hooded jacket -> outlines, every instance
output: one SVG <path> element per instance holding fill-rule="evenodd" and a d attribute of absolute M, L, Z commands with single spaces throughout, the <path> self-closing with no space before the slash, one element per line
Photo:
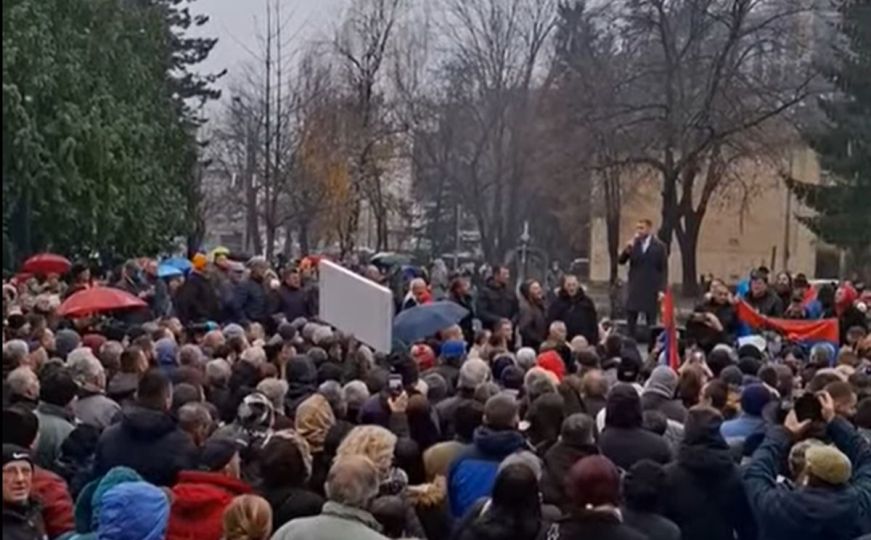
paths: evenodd
<path fill-rule="evenodd" d="M 460 518 L 479 498 L 489 496 L 492 490 L 498 471 L 499 465 L 504 458 L 513 453 L 528 448 L 526 441 L 519 432 L 512 430 L 497 431 L 485 426 L 480 426 L 475 430 L 472 447 L 458 456 L 449 469 L 448 478 L 448 489 L 451 511 L 454 518 Z"/>
<path fill-rule="evenodd" d="M 293 419 L 300 404 L 316 392 L 317 378 L 317 369 L 313 361 L 308 356 L 300 355 L 291 359 L 288 363 L 286 369 L 286 379 L 288 383 L 288 390 L 286 396 L 286 413 L 289 418 Z"/>
<path fill-rule="evenodd" d="M 603 454 L 614 462 L 618 467 L 627 470 L 639 460 L 648 459 L 663 464 L 668 463 L 671 459 L 671 452 L 667 442 L 664 438 L 643 428 L 640 396 L 632 385 L 621 383 L 612 389 L 607 401 L 605 412 L 606 424 L 599 441 L 599 446 Z"/>
<path fill-rule="evenodd" d="M 669 366 L 659 366 L 654 369 L 643 390 L 641 400 L 643 411 L 656 410 L 661 412 L 669 419 L 682 424 L 686 420 L 687 411 L 682 402 L 674 398 L 678 383 L 678 376 Z"/>
<path fill-rule="evenodd" d="M 243 482 L 221 473 L 213 472 L 183 471 L 179 475 L 177 485 L 171 490 L 173 494 L 166 540 L 220 540 L 223 532 L 222 516 L 225 509 L 236 496 L 251 493 L 251 488 Z"/>
<path fill-rule="evenodd" d="M 98 443 L 95 460 L 95 471 L 98 476 L 104 474 L 111 468 L 121 465 L 129 467 L 138 472 L 147 481 L 159 486 L 170 486 L 174 484 L 178 473 L 182 470 L 195 468 L 197 450 L 189 436 L 177 426 L 176 421 L 167 413 L 134 405 L 122 411 L 121 421 L 111 426 L 104 431 Z"/>
<path fill-rule="evenodd" d="M 75 528 L 73 513 L 73 501 L 66 483 L 60 476 L 48 470 L 35 466 L 32 478 L 32 492 L 35 498 L 40 502 L 45 530 L 49 537 L 54 538 L 71 531 Z"/>
<path fill-rule="evenodd" d="M 595 305 L 591 298 L 586 295 L 580 287 L 575 296 L 569 296 L 566 291 L 561 290 L 548 309 L 547 320 L 548 326 L 555 321 L 561 321 L 565 323 L 567 331 L 567 337 L 569 341 L 579 335 L 585 337 L 590 345 L 596 345 L 599 341 L 598 319 Z"/>
<path fill-rule="evenodd" d="M 729 448 L 719 431 L 723 419 L 714 413 L 704 416 L 709 411 L 699 411 L 698 415 L 692 417 L 687 421 L 683 444 L 678 451 L 676 462 L 666 466 L 665 501 L 665 515 L 679 526 L 684 540 L 734 540 L 736 532 L 738 540 L 755 540 L 755 530 L 739 472 Z"/>
<path fill-rule="evenodd" d="M 754 453 L 752 462 L 743 474 L 749 502 L 758 522 L 760 533 L 759 538 L 765 540 L 849 540 L 871 531 L 871 449 L 845 419 L 835 418 L 827 427 L 827 435 L 850 460 L 853 470 L 850 483 L 837 487 L 810 487 L 794 489 L 776 481 L 779 464 L 786 459 L 790 446 L 790 437 L 782 427 L 771 427 L 764 441 Z"/>
<path fill-rule="evenodd" d="M 565 481 L 572 466 L 584 457 L 600 454 L 598 448 L 594 445 L 582 445 L 576 446 L 560 440 L 545 453 L 543 460 L 543 472 L 540 484 L 544 503 L 559 507 L 564 513 L 568 510 L 570 503 L 566 489 Z"/>
<path fill-rule="evenodd" d="M 106 492 L 102 499 L 97 536 L 98 540 L 164 540 L 169 514 L 169 500 L 164 492 L 150 483 L 140 482 L 127 482 L 117 486 Z"/>

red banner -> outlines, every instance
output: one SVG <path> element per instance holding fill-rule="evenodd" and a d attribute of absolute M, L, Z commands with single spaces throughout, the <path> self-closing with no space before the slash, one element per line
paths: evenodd
<path fill-rule="evenodd" d="M 738 317 L 751 328 L 776 331 L 791 341 L 804 342 L 825 341 L 832 342 L 837 347 L 839 340 L 839 324 L 837 318 L 833 318 L 814 320 L 794 320 L 768 317 L 761 314 L 743 300 L 739 300 L 737 307 Z"/>
<path fill-rule="evenodd" d="M 673 295 L 670 288 L 667 288 L 662 302 L 662 316 L 665 335 L 665 343 L 666 359 L 668 366 L 677 371 L 680 366 L 680 359 L 678 349 L 677 329 L 676 322 Z"/>

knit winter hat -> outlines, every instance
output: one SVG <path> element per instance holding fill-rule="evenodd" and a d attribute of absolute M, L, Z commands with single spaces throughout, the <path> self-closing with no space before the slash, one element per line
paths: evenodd
<path fill-rule="evenodd" d="M 813 446 L 808 448 L 805 454 L 806 464 L 806 470 L 808 474 L 831 485 L 837 486 L 845 484 L 850 480 L 852 473 L 852 468 L 850 460 L 846 455 L 836 448 L 832 446 Z"/>
<path fill-rule="evenodd" d="M 449 360 L 462 358 L 466 353 L 466 342 L 459 340 L 450 340 L 452 341 L 447 341 L 441 345 L 440 353 L 442 357 Z"/>
<path fill-rule="evenodd" d="M 763 408 L 772 398 L 770 391 L 762 384 L 752 384 L 744 388 L 741 395 L 741 407 L 743 412 L 749 415 L 756 416 L 761 416 Z"/>
<path fill-rule="evenodd" d="M 11 444 L 3 444 L 2 456 L 4 466 L 9 463 L 16 461 L 25 461 L 29 463 L 33 466 L 33 462 L 29 451 L 26 449 L 17 445 Z"/>
<path fill-rule="evenodd" d="M 652 394 L 661 396 L 667 399 L 673 399 L 678 385 L 678 376 L 669 366 L 661 365 L 654 369 L 644 387 L 643 394 Z"/>

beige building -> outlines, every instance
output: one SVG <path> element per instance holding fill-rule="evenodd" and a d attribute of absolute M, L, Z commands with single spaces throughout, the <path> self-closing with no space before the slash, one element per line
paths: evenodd
<path fill-rule="evenodd" d="M 818 270 L 818 257 L 832 259 L 831 250 L 819 245 L 816 237 L 797 220 L 796 216 L 806 212 L 790 193 L 776 167 L 759 163 L 741 168 L 739 182 L 730 182 L 730 187 L 714 198 L 703 221 L 699 239 L 697 267 L 700 275 L 710 274 L 734 283 L 745 276 L 750 268 L 764 264 L 776 272 L 783 269 L 815 276 Z M 660 213 L 660 185 L 654 176 L 632 178 L 626 190 L 621 222 L 621 247 L 632 237 L 636 220 L 646 217 L 653 220 L 656 228 Z M 609 265 L 604 218 L 600 215 L 594 216 L 591 226 L 590 281 L 607 281 Z M 804 146 L 787 153 L 782 167 L 799 180 L 817 183 L 820 177 L 819 165 L 813 152 Z M 681 255 L 675 239 L 672 243 L 669 265 L 669 276 L 672 283 L 682 282 Z M 621 266 L 620 277 L 625 280 L 627 268 Z"/>

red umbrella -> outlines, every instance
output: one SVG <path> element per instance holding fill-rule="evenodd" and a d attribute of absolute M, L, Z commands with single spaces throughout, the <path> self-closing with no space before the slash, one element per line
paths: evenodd
<path fill-rule="evenodd" d="M 49 253 L 43 253 L 32 256 L 25 262 L 21 269 L 21 273 L 40 274 L 65 274 L 70 270 L 71 264 L 69 260 L 60 255 Z"/>
<path fill-rule="evenodd" d="M 73 294 L 59 306 L 57 313 L 61 316 L 70 317 L 75 317 L 116 310 L 147 307 L 147 303 L 135 296 L 122 290 L 110 287 L 96 286 Z"/>

